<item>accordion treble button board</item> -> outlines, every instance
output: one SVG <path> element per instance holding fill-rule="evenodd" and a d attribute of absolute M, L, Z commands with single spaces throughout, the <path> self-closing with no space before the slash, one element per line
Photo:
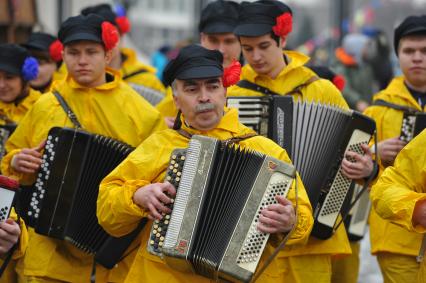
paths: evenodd
<path fill-rule="evenodd" d="M 163 218 L 160 220 L 155 220 L 152 226 L 150 236 L 148 243 L 148 251 L 153 254 L 158 256 L 162 256 L 162 249 L 166 235 L 169 223 L 170 223 L 171 214 L 163 214 Z M 166 174 L 165 180 L 172 184 L 177 190 L 181 179 L 183 166 L 185 161 L 185 152 L 182 150 L 177 150 L 172 153 Z M 174 198 L 171 203 L 166 205 L 169 209 L 173 209 Z"/>

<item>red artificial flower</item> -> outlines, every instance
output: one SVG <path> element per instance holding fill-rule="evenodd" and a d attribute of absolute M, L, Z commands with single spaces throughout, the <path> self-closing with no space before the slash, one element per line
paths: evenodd
<path fill-rule="evenodd" d="M 241 69 L 241 65 L 238 61 L 234 60 L 228 67 L 224 69 L 223 75 L 222 77 L 223 85 L 224 87 L 228 87 L 237 83 L 240 79 Z"/>
<path fill-rule="evenodd" d="M 56 62 L 58 62 L 62 60 L 62 56 L 63 46 L 61 42 L 57 39 L 49 46 L 49 53 L 51 58 Z"/>
<path fill-rule="evenodd" d="M 125 34 L 125 33 L 129 32 L 131 27 L 130 22 L 126 16 L 119 16 L 121 17 L 116 17 L 115 20 L 119 28 L 121 34 Z"/>
<path fill-rule="evenodd" d="M 287 36 L 292 30 L 292 15 L 288 12 L 285 13 L 281 15 L 276 18 L 276 25 L 272 27 L 274 34 L 280 37 L 285 36 Z"/>
<path fill-rule="evenodd" d="M 341 75 L 336 75 L 333 79 L 332 81 L 335 86 L 341 91 L 344 89 L 346 83 L 345 78 Z"/>
<path fill-rule="evenodd" d="M 118 31 L 116 27 L 110 23 L 106 21 L 104 21 L 101 26 L 102 28 L 102 39 L 105 46 L 106 50 L 110 50 L 116 46 L 119 40 L 119 35 Z"/>
<path fill-rule="evenodd" d="M 14 179 L 1 175 L 0 176 L 0 187 L 5 187 L 11 189 L 15 189 L 19 188 L 19 182 Z"/>

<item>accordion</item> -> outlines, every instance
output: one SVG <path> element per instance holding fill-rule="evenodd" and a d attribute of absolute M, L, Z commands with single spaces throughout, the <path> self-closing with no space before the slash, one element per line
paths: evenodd
<path fill-rule="evenodd" d="M 375 121 L 357 112 L 314 102 L 296 102 L 292 96 L 264 96 L 262 97 L 228 97 L 228 106 L 237 108 L 239 112 L 239 118 L 241 122 L 273 140 L 286 149 L 302 179 L 314 210 L 314 226 L 311 234 L 321 239 L 326 239 L 332 236 L 334 228 L 342 208 L 346 196 L 353 181 L 342 174 L 341 163 L 345 152 L 349 150 L 363 154 L 361 144 L 368 144 L 375 129 Z"/>
<path fill-rule="evenodd" d="M 409 142 L 421 132 L 426 128 L 426 113 L 420 112 L 404 112 L 403 120 L 402 123 L 400 136 L 400 140 L 404 141 Z"/>
<path fill-rule="evenodd" d="M 42 159 L 42 164 L 35 183 L 32 189 L 29 203 L 25 217 L 26 222 L 39 234 L 68 241 L 87 253 L 99 255 L 99 253 L 108 255 L 108 249 L 114 250 L 114 245 L 120 246 L 119 241 L 126 239 L 129 245 L 132 240 L 126 237 L 120 238 L 114 238 L 105 232 L 98 222 L 96 215 L 96 205 L 99 185 L 102 179 L 118 165 L 134 149 L 128 145 L 104 136 L 89 133 L 75 129 L 54 127 L 49 131 Z M 112 245 L 106 248 L 105 244 Z M 102 264 L 102 258 L 98 262 Z"/>
<path fill-rule="evenodd" d="M 7 187 L 1 184 L 0 185 L 0 222 L 2 222 L 9 218 L 10 213 L 11 209 L 14 204 L 15 200 L 16 190 Z"/>
<path fill-rule="evenodd" d="M 354 182 L 350 192 L 347 198 L 347 206 L 354 202 L 357 196 L 361 193 L 358 199 L 350 210 L 345 220 L 345 225 L 349 240 L 353 241 L 357 241 L 361 240 L 364 236 L 367 228 L 369 213 L 370 215 L 371 203 L 369 197 L 369 193 L 366 191 L 362 192 L 363 186 L 360 185 Z"/>
<path fill-rule="evenodd" d="M 156 105 L 165 97 L 163 93 L 154 89 L 142 85 L 131 83 L 128 84 L 139 94 L 152 105 L 154 106 Z"/>
<path fill-rule="evenodd" d="M 0 125 L 0 161 L 5 154 L 5 146 L 6 142 L 12 133 L 13 133 L 17 126 L 16 124 L 8 124 L 4 125 Z"/>
<path fill-rule="evenodd" d="M 161 256 L 170 267 L 182 271 L 192 272 L 216 280 L 232 280 L 249 281 L 255 271 L 264 248 L 268 240 L 269 234 L 259 232 L 256 228 L 261 209 L 276 202 L 275 195 L 286 196 L 295 177 L 294 166 L 254 151 L 242 149 L 234 145 L 224 144 L 215 139 L 201 136 L 193 136 L 186 150 L 173 151 L 166 179 L 177 187 L 177 194 L 171 207 L 172 213 L 153 223 L 147 251 Z"/>

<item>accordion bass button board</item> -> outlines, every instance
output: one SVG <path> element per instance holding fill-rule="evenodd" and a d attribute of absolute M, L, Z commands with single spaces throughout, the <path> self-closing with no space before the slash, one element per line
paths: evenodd
<path fill-rule="evenodd" d="M 0 222 L 2 222 L 9 218 L 10 212 L 15 200 L 15 194 L 16 194 L 15 190 L 13 190 L 6 188 L 0 187 Z"/>
<path fill-rule="evenodd" d="M 402 123 L 400 136 L 400 140 L 407 142 L 409 142 L 422 131 L 426 128 L 426 113 L 419 112 L 413 113 L 404 112 Z"/>
<path fill-rule="evenodd" d="M 16 125 L 14 124 L 7 124 L 5 125 L 0 125 L 0 161 L 5 154 L 5 146 L 6 142 L 10 136 L 14 131 L 16 129 Z"/>
<path fill-rule="evenodd" d="M 275 195 L 281 195 L 286 196 L 290 188 L 295 175 L 295 170 L 293 166 L 256 152 L 242 149 L 234 145 L 224 145 L 218 140 L 201 136 L 193 136 L 185 153 L 185 160 L 172 211 L 162 249 L 154 250 L 154 254 L 161 255 L 167 264 L 173 268 L 181 271 L 192 272 L 216 280 L 223 279 L 233 281 L 249 281 L 253 275 L 268 239 L 269 235 L 259 232 L 256 228 L 261 209 L 276 202 Z M 153 224 L 150 242 L 158 231 L 152 231 L 163 224 L 157 222 Z M 151 245 L 156 241 L 148 243 L 148 251 L 153 252 Z M 169 165 L 169 173 L 173 166 Z M 171 163 L 175 160 L 172 156 Z"/>
<path fill-rule="evenodd" d="M 300 175 L 305 187 L 314 210 L 314 216 L 315 220 L 312 235 L 322 239 L 331 238 L 338 215 L 342 212 L 342 207 L 350 186 L 354 181 L 346 178 L 342 173 L 341 164 L 345 151 L 350 150 L 363 154 L 361 144 L 368 144 L 375 130 L 375 122 L 371 118 L 351 110 L 346 110 L 330 105 L 317 102 L 309 102 L 297 101 L 291 96 L 274 96 L 248 97 L 227 97 L 228 106 L 238 108 L 240 122 L 266 136 L 270 138 L 286 150 Z M 267 128 L 266 134 L 257 130 Z"/>

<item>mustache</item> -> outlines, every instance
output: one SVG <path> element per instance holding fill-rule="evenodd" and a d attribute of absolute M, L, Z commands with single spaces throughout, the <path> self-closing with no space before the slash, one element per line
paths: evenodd
<path fill-rule="evenodd" d="M 200 104 L 196 105 L 195 110 L 196 113 L 198 113 L 208 110 L 214 110 L 216 108 L 215 104 L 211 103 L 202 103 L 204 104 Z"/>

